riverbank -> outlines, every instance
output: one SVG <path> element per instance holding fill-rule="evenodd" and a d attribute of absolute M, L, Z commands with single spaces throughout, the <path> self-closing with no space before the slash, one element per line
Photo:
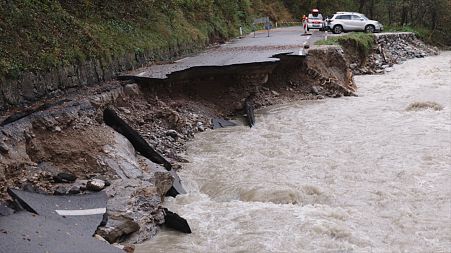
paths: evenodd
<path fill-rule="evenodd" d="M 342 251 L 347 252 L 445 252 L 450 248 L 449 199 L 451 192 L 449 177 L 451 158 L 450 149 L 451 53 L 442 51 L 441 55 L 412 60 L 393 66 L 394 70 L 384 75 L 363 75 L 355 77 L 359 96 L 289 103 L 260 110 L 256 115 L 257 126 L 252 129 L 242 126 L 199 134 L 189 143 L 184 158 L 190 161 L 180 173 L 189 194 L 167 199 L 165 206 L 187 218 L 194 234 L 184 235 L 165 229 L 152 240 L 137 246 L 136 252 L 154 251 L 159 252 L 314 252 Z"/>
<path fill-rule="evenodd" d="M 139 84 L 128 81 L 116 81 L 78 91 L 35 106 L 28 111 L 13 113 L 8 119 L 4 116 L 0 136 L 1 165 L 0 175 L 2 199 L 11 207 L 16 208 L 6 193 L 7 186 L 38 192 L 52 194 L 86 194 L 88 180 L 100 179 L 109 183 L 105 190 L 109 196 L 108 213 L 110 220 L 99 233 L 113 243 L 140 243 L 153 237 L 164 222 L 164 214 L 161 206 L 163 199 L 175 180 L 174 175 L 136 151 L 127 138 L 104 124 L 103 112 L 107 108 L 111 108 L 134 129 L 159 153 L 165 157 L 176 172 L 187 165 L 187 160 L 179 154 L 184 152 L 186 142 L 193 139 L 195 134 L 210 129 L 214 118 L 241 117 L 244 100 L 251 96 L 255 108 L 299 100 L 314 100 L 354 94 L 356 89 L 347 57 L 339 47 L 333 46 L 322 48 L 311 48 L 307 57 L 301 56 L 283 58 L 267 73 L 261 76 L 249 71 L 236 79 L 232 72 L 227 75 L 208 75 L 198 78 L 149 84 L 143 83 Z M 77 178 L 74 182 L 60 182 L 57 178 L 62 172 L 70 173 Z M 117 227 L 130 226 L 115 237 L 109 237 L 109 233 L 117 235 Z"/>

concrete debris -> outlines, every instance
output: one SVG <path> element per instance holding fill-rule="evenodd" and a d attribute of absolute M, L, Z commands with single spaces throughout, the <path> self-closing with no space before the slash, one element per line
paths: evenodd
<path fill-rule="evenodd" d="M 140 226 L 130 218 L 122 217 L 116 217 L 114 216 L 109 218 L 107 226 L 103 227 L 99 227 L 95 233 L 99 235 L 110 243 L 116 243 L 120 238 L 133 233 L 139 230 Z"/>

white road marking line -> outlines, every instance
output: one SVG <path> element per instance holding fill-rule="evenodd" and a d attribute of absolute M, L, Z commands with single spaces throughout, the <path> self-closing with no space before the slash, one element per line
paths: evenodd
<path fill-rule="evenodd" d="M 59 215 L 64 216 L 83 216 L 88 215 L 103 214 L 106 212 L 106 208 L 97 208 L 93 209 L 75 210 L 55 210 Z"/>

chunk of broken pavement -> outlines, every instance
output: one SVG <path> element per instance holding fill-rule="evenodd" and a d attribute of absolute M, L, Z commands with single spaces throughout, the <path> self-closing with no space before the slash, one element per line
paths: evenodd
<path fill-rule="evenodd" d="M 114 216 L 109 218 L 107 225 L 104 227 L 99 227 L 95 233 L 99 235 L 105 239 L 110 243 L 114 243 L 118 241 L 122 237 L 138 231 L 140 227 L 135 221 L 129 218 L 123 217 L 114 217 Z"/>
<path fill-rule="evenodd" d="M 184 233 L 192 233 L 188 223 L 185 219 L 181 217 L 177 214 L 172 212 L 165 208 L 164 207 L 165 217 L 165 222 L 164 224 L 168 227 Z"/>
<path fill-rule="evenodd" d="M 81 190 L 79 186 L 73 186 L 69 189 L 68 193 L 71 194 L 78 194 L 82 191 Z"/>
<path fill-rule="evenodd" d="M 62 186 L 58 186 L 54 191 L 54 195 L 65 195 L 67 194 L 67 190 L 66 187 Z"/>

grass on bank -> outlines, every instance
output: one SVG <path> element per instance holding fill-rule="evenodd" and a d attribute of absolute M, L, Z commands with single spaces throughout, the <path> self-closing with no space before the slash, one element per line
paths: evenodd
<path fill-rule="evenodd" d="M 344 47 L 351 46 L 355 48 L 366 56 L 370 53 L 375 44 L 374 35 L 369 33 L 361 33 L 354 32 L 343 35 L 328 37 L 328 40 L 320 40 L 315 43 L 315 45 L 340 45 Z"/>
<path fill-rule="evenodd" d="M 410 32 L 415 33 L 417 37 L 427 44 L 438 46 L 445 49 L 450 47 L 451 37 L 449 32 L 444 32 L 440 30 L 432 30 L 429 28 L 418 26 L 403 26 L 391 25 L 387 25 L 384 32 Z"/>
<path fill-rule="evenodd" d="M 17 78 L 24 72 L 30 71 L 35 72 L 47 71 L 56 67 L 79 64 L 87 60 L 96 59 L 108 60 L 132 53 L 151 53 L 158 60 L 170 50 L 186 49 L 195 51 L 212 42 L 225 40 L 239 35 L 239 27 L 242 26 L 245 32 L 250 32 L 253 18 L 267 16 L 276 21 L 289 19 L 291 15 L 285 7 L 282 0 L 248 0 L 232 1 L 210 0 L 179 0 L 175 1 L 131 0 L 127 1 L 119 0 L 100 1 L 88 0 L 44 0 L 40 1 L 16 0 L 14 1 L 0 1 L 0 77 Z"/>

